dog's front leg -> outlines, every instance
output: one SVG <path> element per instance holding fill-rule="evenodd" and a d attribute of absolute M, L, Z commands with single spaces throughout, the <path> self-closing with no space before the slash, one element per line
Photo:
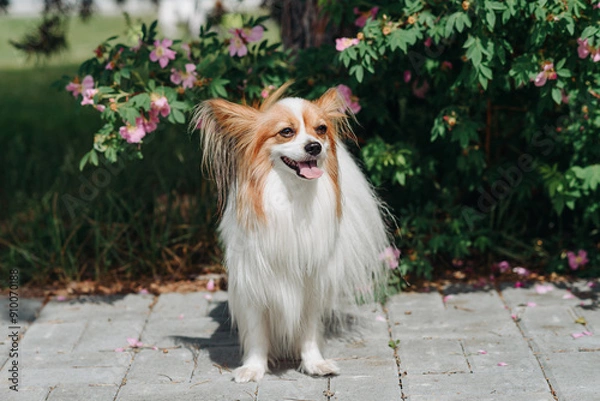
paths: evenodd
<path fill-rule="evenodd" d="M 268 322 L 264 312 L 251 306 L 247 306 L 242 316 L 236 316 L 240 337 L 241 344 L 244 351 L 243 361 L 243 365 L 234 371 L 235 382 L 242 383 L 261 380 L 268 368 L 268 358 L 270 342 L 269 337 Z"/>
<path fill-rule="evenodd" d="M 334 361 L 324 359 L 320 351 L 319 347 L 323 334 L 322 326 L 320 323 L 320 318 L 318 313 L 308 314 L 309 317 L 302 341 L 301 346 L 301 357 L 302 361 L 300 369 L 309 375 L 324 376 L 339 373 L 339 369 Z"/>

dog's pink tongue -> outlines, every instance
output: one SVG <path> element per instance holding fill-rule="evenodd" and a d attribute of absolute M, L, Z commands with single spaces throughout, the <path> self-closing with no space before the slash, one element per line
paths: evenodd
<path fill-rule="evenodd" d="M 316 161 L 309 161 L 307 162 L 298 162 L 299 170 L 299 174 L 303 177 L 307 179 L 316 179 L 323 175 L 323 171 L 317 167 Z"/>

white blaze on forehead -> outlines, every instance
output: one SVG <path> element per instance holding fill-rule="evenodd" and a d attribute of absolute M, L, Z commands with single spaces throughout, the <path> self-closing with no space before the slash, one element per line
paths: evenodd
<path fill-rule="evenodd" d="M 304 122 L 303 113 L 305 100 L 300 98 L 284 98 L 277 103 L 289 109 L 297 120 L 299 125 L 298 129 L 298 133 L 306 134 L 306 128 Z"/>

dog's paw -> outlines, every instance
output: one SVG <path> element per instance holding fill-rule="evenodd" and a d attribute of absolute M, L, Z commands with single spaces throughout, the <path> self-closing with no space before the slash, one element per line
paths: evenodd
<path fill-rule="evenodd" d="M 318 360 L 304 360 L 301 365 L 301 370 L 306 373 L 310 375 L 318 376 L 335 375 L 339 374 L 339 369 L 337 365 L 334 361 L 327 359 L 320 359 Z"/>
<path fill-rule="evenodd" d="M 245 365 L 238 368 L 234 370 L 234 378 L 235 382 L 240 383 L 246 383 L 252 381 L 257 382 L 262 379 L 264 375 L 266 370 L 264 366 L 258 365 Z"/>

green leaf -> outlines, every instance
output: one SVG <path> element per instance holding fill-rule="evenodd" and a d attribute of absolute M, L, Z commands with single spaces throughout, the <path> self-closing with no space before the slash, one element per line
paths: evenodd
<path fill-rule="evenodd" d="M 580 36 L 582 39 L 586 39 L 596 35 L 599 29 L 595 26 L 587 26 L 583 31 Z"/>
<path fill-rule="evenodd" d="M 488 24 L 490 31 L 493 31 L 496 21 L 496 16 L 494 11 L 491 10 L 486 13 L 486 20 Z"/>
<path fill-rule="evenodd" d="M 552 98 L 556 104 L 560 104 L 562 101 L 562 95 L 560 89 L 556 88 L 552 88 L 551 94 L 552 96 Z"/>
<path fill-rule="evenodd" d="M 93 166 L 98 166 L 98 161 L 99 163 L 98 156 L 98 155 L 94 149 L 92 149 L 89 154 L 90 154 L 89 160 L 91 164 L 95 165 Z"/>
<path fill-rule="evenodd" d="M 91 151 L 87 153 L 81 158 L 79 165 L 79 170 L 82 172 L 85 166 L 88 162 L 90 158 L 91 154 L 92 151 Z"/>

